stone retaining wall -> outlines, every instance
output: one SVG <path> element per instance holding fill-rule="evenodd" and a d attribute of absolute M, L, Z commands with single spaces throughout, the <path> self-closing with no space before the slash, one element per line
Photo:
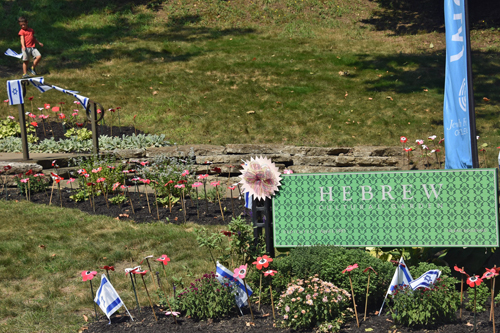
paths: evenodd
<path fill-rule="evenodd" d="M 298 173 L 349 172 L 372 171 L 388 171 L 401 169 L 402 157 L 402 149 L 398 147 L 368 146 L 356 147 L 303 147 L 269 144 L 262 145 L 240 144 L 229 144 L 225 146 L 205 145 L 177 145 L 166 147 L 157 147 L 146 149 L 119 149 L 105 153 L 114 155 L 119 159 L 130 162 L 133 168 L 137 162 L 144 161 L 163 154 L 169 157 L 178 157 L 184 159 L 193 159 L 197 166 L 197 173 L 207 173 L 206 161 L 212 162 L 209 168 L 221 168 L 220 176 L 228 177 L 230 171 L 236 182 L 242 162 L 258 156 L 268 157 L 282 170 L 286 168 Z M 32 163 L 16 162 L 9 163 L 0 161 L 0 171 L 4 165 L 10 164 L 12 169 L 3 174 L 5 175 L 20 173 L 32 169 L 38 172 L 43 169 L 44 174 L 49 174 L 51 170 L 51 161 L 41 159 Z M 65 178 L 69 178 L 69 171 L 74 168 L 68 168 L 68 159 L 63 158 L 56 161 L 59 166 L 58 173 Z"/>

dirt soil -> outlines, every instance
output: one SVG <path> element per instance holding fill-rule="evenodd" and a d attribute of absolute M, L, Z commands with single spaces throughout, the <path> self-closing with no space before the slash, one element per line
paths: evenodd
<path fill-rule="evenodd" d="M 88 200 L 86 201 L 75 202 L 69 197 L 77 191 L 71 191 L 71 189 L 61 189 L 60 196 L 56 186 L 52 195 L 51 205 L 60 206 L 67 208 L 75 208 L 93 215 L 104 215 L 123 220 L 132 220 L 138 223 L 147 223 L 157 221 L 159 215 L 159 220 L 168 223 L 180 224 L 184 222 L 184 214 L 180 209 L 181 205 L 178 203 L 172 207 L 172 211 L 167 207 L 163 207 L 159 205 L 157 214 L 155 203 L 154 193 L 148 193 L 149 203 L 144 193 L 130 192 L 133 208 L 128 201 L 120 205 L 116 205 L 109 203 L 107 206 L 104 196 L 95 197 L 95 210 Z M 218 202 L 206 204 L 204 200 L 198 201 L 199 219 L 196 206 L 196 200 L 192 200 L 187 196 L 186 205 L 186 222 L 191 222 L 203 225 L 225 225 L 229 223 L 233 215 L 233 204 L 234 206 L 234 216 L 244 215 L 248 221 L 250 221 L 249 210 L 244 208 L 244 201 L 236 199 L 231 202 L 231 198 L 221 199 L 221 204 L 224 215 L 223 219 Z M 52 191 L 48 191 L 34 194 L 31 194 L 31 202 L 39 204 L 49 204 Z M 17 189 L 9 189 L 7 192 L 8 200 L 26 200 L 25 196 L 20 195 Z M 2 198 L 6 195 L 0 192 Z"/>
<path fill-rule="evenodd" d="M 93 322 L 86 326 L 85 332 L 94 333 L 129 332 L 201 332 L 316 332 L 315 328 L 297 330 L 281 329 L 274 326 L 272 311 L 270 305 L 263 305 L 262 311 L 258 311 L 254 304 L 253 308 L 254 320 L 252 320 L 248 307 L 243 309 L 243 316 L 235 311 L 231 316 L 220 320 L 196 321 L 181 315 L 176 325 L 171 317 L 165 315 L 166 309 L 155 306 L 155 313 L 159 321 L 155 321 L 150 307 L 143 307 L 140 314 L 136 309 L 129 309 L 135 320 L 131 321 L 129 315 L 124 315 L 125 311 L 121 310 L 119 315 L 112 316 L 110 325 L 107 318 L 101 314 L 98 321 Z M 430 332 L 455 333 L 473 332 L 473 313 L 464 310 L 462 321 L 457 316 L 457 321 L 451 324 L 445 324 L 428 327 L 417 327 L 412 329 L 393 324 L 393 320 L 385 314 L 378 316 L 373 312 L 367 314 L 367 320 L 363 322 L 363 314 L 359 313 L 360 327 L 358 328 L 355 318 L 347 323 L 340 332 L 345 333 L 349 332 L 358 333 L 364 332 L 383 333 L 426 333 Z M 487 312 L 477 314 L 476 318 L 477 324 L 477 332 L 492 332 L 493 328 Z M 497 324 L 500 316 L 495 316 Z M 498 331 L 500 326 L 496 325 Z"/>

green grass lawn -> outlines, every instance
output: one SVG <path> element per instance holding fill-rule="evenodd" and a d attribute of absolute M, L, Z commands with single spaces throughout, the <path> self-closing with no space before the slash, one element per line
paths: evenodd
<path fill-rule="evenodd" d="M 74 332 L 85 324 L 83 314 L 92 319 L 94 312 L 89 283 L 82 281 L 81 270 L 97 270 L 98 274 L 94 280 L 94 293 L 99 286 L 101 273 L 106 272 L 97 268 L 106 265 L 115 265 L 116 271 L 111 273 L 110 279 L 129 309 L 135 307 L 135 301 L 129 277 L 125 277 L 124 268 L 137 266 L 144 256 L 166 254 L 172 259 L 166 268 L 169 284 L 173 282 L 172 277 L 182 278 L 184 282 L 190 282 L 203 274 L 214 270 L 213 264 L 206 250 L 198 247 L 194 231 L 195 225 L 189 224 L 180 226 L 162 223 L 140 224 L 125 222 L 103 216 L 91 216 L 76 210 L 58 208 L 24 202 L 6 202 L 0 199 L 0 239 L 0 284 L 3 295 L 0 299 L 0 332 Z M 138 286 L 139 302 L 143 306 L 149 303 L 142 283 Z M 158 300 L 148 275 L 147 284 L 152 298 Z M 163 273 L 156 262 L 150 261 L 153 270 L 159 270 L 164 284 Z M 220 228 L 212 226 L 208 230 L 217 230 Z M 143 269 L 150 270 L 144 262 Z M 171 292 L 170 284 L 167 292 Z"/>
<path fill-rule="evenodd" d="M 253 1 L 149 1 L 138 6 L 137 2 L 61 1 L 3 1 L 0 26 L 6 33 L 0 41 L 0 49 L 10 48 L 19 51 L 17 16 L 26 15 L 45 47 L 40 49 L 44 56 L 41 72 L 49 83 L 77 90 L 102 104 L 106 108 L 121 106 L 120 124 L 132 125 L 134 116 L 138 128 L 150 133 L 165 133 L 171 141 L 181 144 L 274 143 L 322 146 L 397 145 L 399 136 L 405 135 L 412 141 L 432 135 L 443 136 L 442 117 L 445 50 L 443 29 L 436 23 L 443 19 L 435 5 L 429 7 L 429 22 L 419 23 L 417 14 L 412 20 L 405 16 L 406 32 L 380 26 L 380 19 L 390 20 L 389 12 L 399 21 L 396 9 L 388 7 L 384 1 L 257 0 Z M 498 96 L 500 33 L 483 20 L 472 32 L 474 79 L 478 134 L 482 143 L 495 147 L 499 145 L 500 125 L 496 116 L 499 105 Z M 30 87 L 28 95 L 33 95 L 35 109 L 44 103 L 73 102 L 69 97 L 55 91 L 42 94 Z M 1 57 L 0 66 L 18 72 L 7 79 L 19 78 L 21 67 L 15 58 Z M 0 115 L 15 114 L 17 108 L 0 105 Z M 488 149 L 489 166 L 494 165 L 496 150 Z M 118 122 L 108 115 L 105 122 Z M 0 92 L 5 95 L 5 88 L 2 84 Z"/>

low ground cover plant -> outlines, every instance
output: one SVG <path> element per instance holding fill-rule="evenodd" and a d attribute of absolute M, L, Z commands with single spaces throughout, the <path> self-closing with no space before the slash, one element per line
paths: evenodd
<path fill-rule="evenodd" d="M 25 196 L 28 191 L 33 194 L 34 193 L 42 192 L 46 190 L 48 186 L 48 180 L 43 173 L 37 173 L 32 170 L 28 170 L 25 174 L 18 174 L 14 176 L 14 180 L 20 193 Z"/>
<path fill-rule="evenodd" d="M 281 317 L 279 321 L 280 326 L 285 327 L 289 327 L 294 329 L 312 327 L 320 325 L 329 329 L 328 331 L 337 332 L 353 310 L 348 308 L 349 302 L 351 298 L 349 293 L 345 290 L 337 287 L 333 284 L 322 280 L 318 278 L 318 274 L 304 279 L 297 279 L 288 284 L 286 291 L 282 293 L 277 307 Z"/>

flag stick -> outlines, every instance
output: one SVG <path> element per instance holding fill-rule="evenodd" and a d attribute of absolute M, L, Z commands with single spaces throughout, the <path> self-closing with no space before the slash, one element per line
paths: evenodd
<path fill-rule="evenodd" d="M 477 291 L 477 287 L 475 284 L 474 289 L 474 332 L 476 332 L 476 305 Z"/>
<path fill-rule="evenodd" d="M 151 267 L 149 262 L 149 258 L 146 258 L 147 264 L 149 268 L 151 274 L 150 274 L 152 278 L 154 286 L 155 286 L 156 292 L 158 288 L 159 287 L 157 287 L 152 273 L 153 271 L 152 272 Z"/>
<path fill-rule="evenodd" d="M 132 273 L 130 273 L 130 276 L 132 285 L 134 292 L 137 305 L 139 313 L 140 311 L 141 313 L 140 306 L 137 295 L 135 287 L 134 281 L 132 277 Z"/>
<path fill-rule="evenodd" d="M 110 283 L 111 281 L 109 275 L 109 271 L 110 270 L 106 269 L 106 274 L 109 281 Z"/>
<path fill-rule="evenodd" d="M 51 204 L 51 202 L 53 194 L 54 189 L 55 181 L 53 181 L 51 192 L 49 203 L 50 206 Z"/>
<path fill-rule="evenodd" d="M 247 293 L 247 300 L 248 304 L 251 314 L 252 321 L 254 321 L 254 317 L 251 305 L 250 299 L 247 288 L 246 281 L 243 279 L 242 279 L 244 283 L 245 289 L 246 295 Z"/>
<path fill-rule="evenodd" d="M 368 275 L 367 290 L 366 295 L 365 308 L 364 317 L 364 321 L 366 321 L 367 306 L 368 302 L 369 291 L 370 279 L 370 270 L 368 270 Z"/>
<path fill-rule="evenodd" d="M 147 192 L 147 186 L 148 185 L 144 184 L 145 188 L 145 193 L 147 200 L 147 202 L 150 215 L 151 214 L 151 210 L 150 206 L 149 199 Z"/>
<path fill-rule="evenodd" d="M 93 301 L 94 297 L 94 294 L 93 289 L 92 280 L 89 280 L 91 291 L 91 298 Z M 96 304 L 97 303 L 93 302 L 94 304 L 94 306 L 96 321 L 98 318 L 96 307 Z"/>
<path fill-rule="evenodd" d="M 262 286 L 262 273 L 260 273 L 260 277 L 259 290 L 259 300 L 258 311 L 260 311 L 261 307 L 261 302 Z"/>
<path fill-rule="evenodd" d="M 275 316 L 274 304 L 273 299 L 272 288 L 270 283 L 269 287 L 270 291 L 271 302 L 273 314 L 273 319 L 276 319 Z"/>
<path fill-rule="evenodd" d="M 355 298 L 354 294 L 352 281 L 350 271 L 349 272 L 349 277 L 351 288 L 352 297 L 353 303 L 354 308 L 357 322 L 358 329 L 359 327 L 359 323 L 357 311 L 356 307 Z"/>
<path fill-rule="evenodd" d="M 160 220 L 159 215 L 159 210 L 158 205 L 157 194 L 156 187 L 154 187 L 155 195 L 155 199 L 157 214 L 157 219 Z"/>
<path fill-rule="evenodd" d="M 131 204 L 132 213 L 135 214 L 134 208 L 131 198 L 130 194 L 128 190 L 128 186 L 127 188 L 127 194 L 129 198 L 130 206 Z"/>
<path fill-rule="evenodd" d="M 460 302 L 460 319 L 462 319 L 462 315 L 463 301 L 463 276 L 462 274 L 461 281 L 461 285 Z M 465 267 L 462 267 L 462 272 L 464 268 Z"/>
<path fill-rule="evenodd" d="M 144 277 L 141 273 L 141 276 L 144 286 L 146 290 L 147 294 L 150 304 L 153 314 L 155 318 L 155 321 L 157 321 L 157 319 L 152 302 L 144 279 Z"/>

